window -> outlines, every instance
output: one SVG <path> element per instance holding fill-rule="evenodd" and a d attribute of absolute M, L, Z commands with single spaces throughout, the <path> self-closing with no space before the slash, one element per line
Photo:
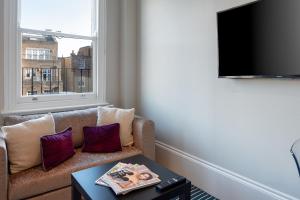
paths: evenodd
<path fill-rule="evenodd" d="M 45 81 L 50 81 L 51 79 L 51 69 L 42 69 L 42 80 Z"/>
<path fill-rule="evenodd" d="M 4 0 L 5 20 L 4 38 L 5 38 L 5 67 L 4 72 L 9 75 L 3 80 L 8 87 L 5 87 L 5 110 L 35 109 L 44 109 L 53 107 L 86 105 L 89 104 L 97 104 L 105 102 L 105 68 L 106 6 L 106 0 L 72 0 L 71 5 L 69 0 Z M 78 76 L 84 76 L 85 78 L 78 82 Z M 29 95 L 35 95 L 34 99 Z"/>
<path fill-rule="evenodd" d="M 36 78 L 36 76 L 37 70 L 35 68 L 31 68 L 32 67 L 28 68 L 24 68 L 22 69 L 23 73 L 23 79 L 28 80 L 26 79 Z"/>
<path fill-rule="evenodd" d="M 29 59 L 42 60 L 50 60 L 51 56 L 50 53 L 50 49 L 34 48 L 26 48 L 26 50 L 25 59 Z"/>
<path fill-rule="evenodd" d="M 27 96 L 34 95 L 38 94 L 37 93 L 37 91 L 27 91 Z"/>
<path fill-rule="evenodd" d="M 26 79 L 31 79 L 32 75 L 32 69 L 30 68 L 26 68 L 22 70 L 24 71 L 24 73 L 23 78 Z"/>
<path fill-rule="evenodd" d="M 75 79 L 77 69 L 86 68 L 86 61 L 91 60 L 89 80 L 90 78 L 92 82 L 95 67 L 93 61 L 93 48 L 98 38 L 93 36 L 96 35 L 91 32 L 92 28 L 92 15 L 92 4 L 95 0 L 72 0 L 72 7 L 69 6 L 69 0 L 28 0 L 24 1 L 20 0 L 20 24 L 19 33 L 21 37 L 20 49 L 25 55 L 26 59 L 22 59 L 20 63 L 22 68 L 27 68 L 30 64 L 34 69 L 43 71 L 40 81 L 32 81 L 33 86 L 23 81 L 22 87 L 34 88 L 39 86 L 44 87 L 44 82 L 54 79 L 59 80 L 52 83 L 50 91 L 54 88 L 59 88 L 58 93 L 65 95 L 77 93 L 93 93 L 93 84 L 87 92 L 73 87 Z M 52 69 L 41 69 L 41 65 L 47 65 L 51 68 L 54 68 L 60 72 L 57 76 L 51 77 Z M 52 93 L 45 93 L 41 90 L 36 94 L 41 95 L 52 95 Z M 32 5 L 35 5 L 35 10 L 39 9 L 32 13 Z M 53 21 L 53 13 L 55 13 L 55 18 L 61 19 Z M 32 22 L 31 18 L 38 19 Z M 33 61 L 28 63 L 28 59 Z M 67 7 L 71 8 L 66 10 Z"/>
<path fill-rule="evenodd" d="M 49 90 L 44 90 L 44 93 L 49 94 L 52 92 Z"/>
<path fill-rule="evenodd" d="M 81 77 L 80 81 L 79 79 L 78 82 L 78 86 L 81 87 L 85 87 L 85 77 Z"/>

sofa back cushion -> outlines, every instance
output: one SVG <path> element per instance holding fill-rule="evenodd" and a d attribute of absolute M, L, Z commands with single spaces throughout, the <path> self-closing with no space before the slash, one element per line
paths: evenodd
<path fill-rule="evenodd" d="M 97 109 L 95 108 L 90 108 L 92 109 L 79 110 L 63 112 L 53 113 L 54 121 L 55 119 L 56 132 L 61 132 L 67 128 L 72 126 L 72 129 L 73 135 L 72 135 L 74 147 L 78 147 L 82 146 L 83 142 L 83 127 L 88 126 L 96 126 L 97 120 Z"/>
<path fill-rule="evenodd" d="M 83 142 L 83 127 L 88 126 L 96 126 L 97 122 L 97 108 L 89 108 L 91 109 L 78 110 L 53 113 L 53 117 L 55 122 L 55 126 L 56 132 L 61 132 L 67 128 L 72 127 L 73 136 L 72 134 L 72 136 L 74 147 L 78 148 L 78 147 L 82 146 Z M 39 118 L 45 114 L 36 114 L 34 115 L 23 115 L 25 116 L 17 115 L 13 115 L 4 117 L 4 125 L 8 126 L 9 125 L 14 125 L 26 121 Z"/>
<path fill-rule="evenodd" d="M 44 114 L 38 114 L 34 115 L 15 115 L 5 116 L 4 119 L 4 126 L 9 126 L 14 125 L 27 121 L 34 119 L 37 119 L 44 116 Z"/>
<path fill-rule="evenodd" d="M 119 123 L 120 125 L 120 137 L 122 146 L 129 146 L 133 144 L 132 125 L 135 115 L 135 110 L 134 108 L 130 109 L 108 108 L 110 107 L 98 107 L 97 125 L 99 126 L 112 124 L 115 123 Z"/>
<path fill-rule="evenodd" d="M 41 164 L 40 147 L 40 138 L 45 135 L 49 135 L 55 133 L 55 126 L 53 116 L 50 114 L 48 114 L 38 119 L 33 119 L 25 122 L 10 126 L 6 126 L 2 127 L 3 136 L 6 142 L 8 151 L 8 156 L 10 163 L 10 169 L 11 173 L 17 173 L 35 166 Z"/>

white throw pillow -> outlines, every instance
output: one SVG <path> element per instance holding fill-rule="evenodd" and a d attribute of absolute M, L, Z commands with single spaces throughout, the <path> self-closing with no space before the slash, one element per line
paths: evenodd
<path fill-rule="evenodd" d="M 133 144 L 132 125 L 133 119 L 134 121 L 135 110 L 134 108 L 130 109 L 108 108 L 110 107 L 98 107 L 98 115 L 97 124 L 98 126 L 111 124 L 115 123 L 119 123 L 120 125 L 120 137 L 122 146 L 128 146 Z"/>
<path fill-rule="evenodd" d="M 43 117 L 36 119 L 31 120 L 18 124 L 10 126 L 6 126 L 2 127 L 3 136 L 6 142 L 8 151 L 8 157 L 10 164 L 10 169 L 11 173 L 16 173 L 27 169 L 35 166 L 41 164 L 40 142 L 40 138 L 45 135 L 55 134 L 55 123 L 52 114 L 48 114 Z"/>

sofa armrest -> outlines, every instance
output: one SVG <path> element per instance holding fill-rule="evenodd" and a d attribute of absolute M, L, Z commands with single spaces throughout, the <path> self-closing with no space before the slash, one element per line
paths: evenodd
<path fill-rule="evenodd" d="M 0 128 L 0 200 L 5 200 L 7 199 L 8 183 L 8 165 L 7 154 L 7 150 L 5 141 L 2 137 L 2 133 Z"/>
<path fill-rule="evenodd" d="M 133 129 L 134 145 L 143 152 L 143 155 L 153 160 L 155 160 L 155 126 L 153 121 L 140 117 L 135 117 L 134 121 L 133 122 Z"/>

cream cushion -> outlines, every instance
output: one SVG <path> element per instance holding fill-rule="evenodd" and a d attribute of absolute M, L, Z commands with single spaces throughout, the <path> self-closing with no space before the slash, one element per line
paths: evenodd
<path fill-rule="evenodd" d="M 25 122 L 10 126 L 6 126 L 2 127 L 3 136 L 6 142 L 8 151 L 8 156 L 10 164 L 10 170 L 12 174 L 22 171 L 35 166 L 41 164 L 40 143 L 40 137 L 51 134 L 55 133 L 55 125 L 54 120 L 52 114 L 48 114 L 43 117 L 36 119 L 30 120 Z"/>
<path fill-rule="evenodd" d="M 110 107 L 98 107 L 98 113 L 97 124 L 98 126 L 111 124 L 114 123 L 119 123 L 120 125 L 120 137 L 122 146 L 128 146 L 133 144 L 132 125 L 133 120 L 135 115 L 135 110 L 134 108 L 130 109 L 108 108 Z"/>

